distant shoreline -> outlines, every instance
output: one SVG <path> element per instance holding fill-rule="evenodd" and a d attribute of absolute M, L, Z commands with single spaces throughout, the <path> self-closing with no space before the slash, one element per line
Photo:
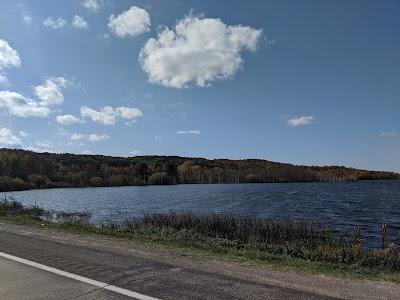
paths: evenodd
<path fill-rule="evenodd" d="M 252 184 L 256 185 L 263 184 L 306 184 L 313 184 L 317 183 L 328 184 L 338 184 L 355 183 L 373 181 L 375 182 L 380 181 L 388 181 L 392 182 L 399 181 L 400 183 L 400 179 L 376 179 L 374 180 L 363 180 L 353 181 L 331 182 L 312 181 L 300 182 L 262 182 L 248 183 L 244 182 L 238 183 L 189 183 L 181 184 L 181 183 L 165 185 L 133 185 L 111 186 L 92 186 L 72 187 L 74 186 L 68 187 L 49 187 L 26 189 L 22 190 L 2 191 L 0 189 L 0 193 L 19 192 L 37 190 L 45 190 L 66 189 L 86 189 L 109 188 L 120 188 L 139 187 L 143 187 L 143 188 L 155 186 L 181 186 L 194 185 L 198 186 L 205 185 L 247 185 Z"/>
<path fill-rule="evenodd" d="M 293 183 L 316 182 L 354 182 L 364 180 L 391 180 L 400 179 L 400 174 L 392 172 L 363 170 L 338 166 L 319 167 L 315 166 L 301 166 L 256 159 L 235 160 L 221 159 L 210 160 L 202 158 L 193 158 L 174 156 L 140 156 L 123 158 L 98 155 L 87 155 L 40 153 L 30 151 L 11 149 L 0 149 L 0 192 L 49 188 L 90 187 L 134 186 L 161 185 L 192 184 L 228 184 L 251 183 Z"/>

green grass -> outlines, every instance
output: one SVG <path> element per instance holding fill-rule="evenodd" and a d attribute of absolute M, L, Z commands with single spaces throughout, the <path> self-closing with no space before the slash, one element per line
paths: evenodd
<path fill-rule="evenodd" d="M 142 218 L 128 220 L 119 224 L 105 224 L 98 226 L 88 223 L 87 214 L 77 213 L 55 213 L 51 214 L 42 212 L 49 220 L 44 222 L 38 215 L 27 213 L 32 211 L 16 205 L 18 212 L 7 213 L 7 207 L 13 206 L 0 201 L 0 220 L 18 224 L 38 226 L 79 233 L 98 235 L 113 238 L 132 240 L 144 247 L 151 249 L 163 249 L 175 254 L 193 257 L 200 259 L 215 259 L 249 265 L 264 266 L 275 269 L 351 278 L 381 280 L 386 280 L 400 283 L 400 254 L 392 249 L 376 250 L 363 249 L 360 240 L 360 232 L 350 237 L 334 238 L 330 233 L 329 229 L 308 223 L 283 220 L 275 220 L 259 219 L 221 215 L 177 214 L 172 213 L 148 215 Z"/>

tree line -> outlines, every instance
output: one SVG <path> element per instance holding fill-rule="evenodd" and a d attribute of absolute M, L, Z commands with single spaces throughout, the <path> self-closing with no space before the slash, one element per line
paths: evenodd
<path fill-rule="evenodd" d="M 42 188 L 67 187 L 151 185 L 190 184 L 207 183 L 211 184 L 218 183 L 307 182 L 339 182 L 363 180 L 390 179 L 400 179 L 399 173 L 362 170 L 337 166 L 322 167 L 312 166 L 299 166 L 256 159 L 234 160 L 222 159 L 210 160 L 202 158 L 190 158 L 174 156 L 149 156 L 123 157 L 114 157 L 98 155 L 85 155 L 42 153 L 36 153 L 31 151 L 8 149 L 0 149 L 0 191 L 7 191 Z"/>

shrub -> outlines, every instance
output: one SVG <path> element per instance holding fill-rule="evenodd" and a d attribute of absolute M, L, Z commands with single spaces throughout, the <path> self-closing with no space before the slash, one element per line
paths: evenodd
<path fill-rule="evenodd" d="M 103 186 L 104 182 L 103 184 L 103 179 L 99 177 L 91 177 L 89 181 L 91 186 L 98 187 Z"/>
<path fill-rule="evenodd" d="M 149 177 L 148 182 L 149 184 L 156 185 L 166 185 L 173 184 L 173 179 L 169 176 L 167 172 L 155 172 Z"/>

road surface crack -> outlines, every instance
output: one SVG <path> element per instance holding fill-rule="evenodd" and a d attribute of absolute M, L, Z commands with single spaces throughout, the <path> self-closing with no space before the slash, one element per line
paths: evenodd
<path fill-rule="evenodd" d="M 96 288 L 94 288 L 94 289 L 80 294 L 73 297 L 64 299 L 65 300 L 77 299 L 83 296 L 89 295 L 90 294 L 94 292 L 96 292 L 104 289 L 106 287 L 111 285 L 107 284 L 106 285 Z"/>

